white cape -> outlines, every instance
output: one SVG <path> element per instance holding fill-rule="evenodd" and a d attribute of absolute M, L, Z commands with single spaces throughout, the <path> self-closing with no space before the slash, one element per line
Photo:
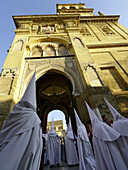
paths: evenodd
<path fill-rule="evenodd" d="M 120 152 L 120 149 L 118 144 L 120 141 L 120 134 L 117 132 L 112 128 L 105 123 L 104 123 L 97 118 L 95 114 L 92 110 L 88 105 L 86 102 L 86 105 L 88 109 L 90 117 L 92 123 L 93 133 L 93 144 L 95 156 L 96 162 L 96 169 L 101 170 L 99 169 L 108 170 L 112 170 L 114 169 L 119 170 L 124 169 L 122 170 L 127 170 L 127 167 Z"/>
<path fill-rule="evenodd" d="M 70 117 L 69 118 L 69 122 L 65 138 L 65 146 L 66 152 L 67 164 L 70 165 L 75 165 L 79 163 L 78 161 L 78 157 L 76 148 L 74 140 L 74 137 L 72 129 Z"/>
<path fill-rule="evenodd" d="M 60 138 L 56 132 L 55 131 L 53 125 L 53 120 L 52 123 L 51 129 L 48 133 L 47 148 L 47 158 L 51 166 L 52 165 L 59 164 L 61 161 L 61 147 Z"/>
<path fill-rule="evenodd" d="M 80 120 L 75 110 L 74 109 L 76 119 L 77 129 L 77 142 L 79 157 L 79 170 L 94 170 L 96 169 L 96 165 L 95 160 L 93 154 L 92 148 L 90 142 L 88 138 L 87 132 L 85 127 Z"/>
<path fill-rule="evenodd" d="M 112 127 L 121 135 L 120 139 L 121 137 L 120 141 L 121 140 L 119 143 L 120 151 L 122 153 L 124 161 L 126 162 L 127 168 L 128 166 L 128 119 L 123 117 L 124 116 L 121 116 L 109 102 L 105 99 L 106 102 L 114 118 L 114 121 Z"/>
<path fill-rule="evenodd" d="M 5 121 L 1 131 L 0 132 L 0 169 L 3 170 L 38 170 L 40 166 L 40 163 L 42 151 L 42 133 L 41 128 L 40 126 L 41 122 L 35 111 L 36 108 L 35 101 L 33 105 L 32 101 L 27 101 L 25 96 L 27 95 L 27 92 L 25 94 L 19 103 L 16 104 L 12 112 Z M 30 85 L 27 87 L 33 86 L 34 89 L 35 87 L 35 77 L 33 77 L 29 84 Z M 31 90 L 31 94 L 35 93 Z M 29 91 L 28 87 L 26 92 L 27 91 Z M 33 98 L 33 96 L 30 97 Z M 35 97 L 34 100 L 36 100 Z"/>

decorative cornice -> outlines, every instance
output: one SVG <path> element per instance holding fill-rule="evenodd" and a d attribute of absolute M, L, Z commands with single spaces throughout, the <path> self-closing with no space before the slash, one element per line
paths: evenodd
<path fill-rule="evenodd" d="M 103 15 L 101 16 L 90 16 L 82 17 L 81 15 L 80 19 L 80 23 L 92 22 L 103 21 L 101 22 L 108 21 L 118 21 L 120 16 L 121 15 L 106 15 L 108 16 L 104 15 L 106 16 Z"/>
<path fill-rule="evenodd" d="M 108 21 L 118 21 L 120 16 L 118 15 L 97 16 L 93 15 L 95 16 L 80 16 L 80 14 L 67 14 L 69 15 L 65 14 L 59 15 L 55 14 L 57 15 L 29 15 L 13 16 L 13 18 L 14 22 L 17 28 L 19 23 L 21 24 L 25 23 L 31 25 L 33 23 L 43 22 L 41 23 L 46 22 L 57 22 L 61 21 L 61 22 L 65 20 L 73 21 L 75 20 L 79 21 L 79 19 L 81 23 L 92 22 L 96 22 L 103 21 L 101 22 Z"/>
<path fill-rule="evenodd" d="M 118 47 L 122 47 L 127 46 L 128 48 L 128 42 L 124 42 L 120 43 L 111 43 L 97 44 L 93 44 L 85 45 L 89 48 L 88 49 L 103 48 L 107 48 Z"/>

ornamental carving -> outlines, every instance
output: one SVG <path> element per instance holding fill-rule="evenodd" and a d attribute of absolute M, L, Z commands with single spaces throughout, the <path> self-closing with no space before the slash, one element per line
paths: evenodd
<path fill-rule="evenodd" d="M 29 24 L 17 24 L 17 28 L 22 29 L 28 29 L 29 28 Z"/>
<path fill-rule="evenodd" d="M 56 26 L 57 32 L 62 33 L 66 32 L 65 31 L 65 26 L 62 24 L 56 24 Z"/>
<path fill-rule="evenodd" d="M 55 26 L 42 26 L 41 28 L 41 32 L 44 33 L 54 33 L 55 31 Z"/>
<path fill-rule="evenodd" d="M 66 29 L 67 28 L 74 27 L 76 26 L 75 22 L 68 22 L 66 23 L 65 24 Z"/>
<path fill-rule="evenodd" d="M 9 95 L 14 91 L 15 87 L 14 88 L 14 83 L 13 83 L 18 71 L 18 68 L 5 68 L 4 70 L 3 68 L 1 79 L 2 77 L 2 80 L 0 84 L 0 95 Z"/>
<path fill-rule="evenodd" d="M 82 28 L 80 29 L 80 33 L 85 36 L 90 36 L 91 34 L 85 26 L 84 28 Z"/>
<path fill-rule="evenodd" d="M 99 27 L 103 32 L 104 33 L 107 35 L 109 35 L 116 34 L 107 26 L 99 26 Z"/>
<path fill-rule="evenodd" d="M 3 69 L 2 73 L 2 77 L 13 77 L 17 75 L 18 69 L 19 68 L 7 68 Z"/>

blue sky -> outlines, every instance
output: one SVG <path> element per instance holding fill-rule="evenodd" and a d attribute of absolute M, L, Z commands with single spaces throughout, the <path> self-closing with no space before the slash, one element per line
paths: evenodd
<path fill-rule="evenodd" d="M 48 115 L 48 123 L 50 120 L 51 122 L 53 118 L 54 122 L 56 120 L 63 120 L 63 124 L 65 129 L 67 129 L 67 127 L 64 113 L 62 111 L 58 110 L 55 110 L 51 111 Z"/>
<path fill-rule="evenodd" d="M 128 0 L 81 0 L 83 1 L 77 0 L 29 0 L 3 0 L 0 5 L 0 72 L 1 72 L 3 64 L 7 55 L 7 51 L 10 47 L 13 41 L 15 34 L 14 32 L 15 26 L 13 22 L 12 17 L 14 15 L 23 15 L 42 14 L 56 14 L 56 4 L 59 3 L 78 3 L 80 2 L 85 3 L 86 8 L 94 8 L 94 14 L 98 14 L 98 10 L 106 14 L 112 14 L 114 15 L 119 14 L 120 16 L 119 23 L 128 28 L 128 14 L 127 10 L 128 4 Z"/>

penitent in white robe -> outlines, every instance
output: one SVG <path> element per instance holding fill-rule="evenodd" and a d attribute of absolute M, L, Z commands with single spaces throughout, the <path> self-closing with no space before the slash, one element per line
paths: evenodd
<path fill-rule="evenodd" d="M 98 119 L 95 114 L 92 110 L 88 105 L 86 102 L 86 105 L 89 112 L 90 118 L 92 123 L 93 133 L 93 144 L 95 156 L 96 162 L 96 169 L 101 170 L 99 169 L 108 170 L 119 170 L 124 169 L 122 170 L 127 170 L 127 167 L 120 151 L 119 143 L 120 139 L 120 134 L 117 132 L 112 128 Z"/>
<path fill-rule="evenodd" d="M 53 125 L 53 120 L 52 123 L 51 129 L 48 133 L 47 148 L 47 158 L 49 162 L 50 166 L 51 165 L 59 164 L 61 161 L 61 146 L 60 139 L 59 135 L 55 132 Z"/>
<path fill-rule="evenodd" d="M 25 93 L 20 102 L 15 105 L 13 110 L 5 121 L 1 131 L 0 132 L 0 169 L 3 170 L 39 170 L 42 151 L 42 131 L 40 126 L 41 122 L 39 118 L 36 113 L 36 98 L 34 93 L 35 91 L 35 73 L 33 77 L 31 80 Z"/>
<path fill-rule="evenodd" d="M 74 109 L 76 119 L 77 129 L 77 142 L 79 157 L 79 170 L 94 170 L 96 169 L 96 165 L 92 149 L 90 142 L 88 138 L 87 132 L 85 127 L 80 120 L 75 110 Z"/>
<path fill-rule="evenodd" d="M 67 164 L 70 165 L 75 165 L 79 163 L 78 158 L 77 152 L 74 140 L 74 137 L 72 129 L 70 117 L 69 118 L 69 122 L 65 138 L 65 146 L 66 152 Z"/>
<path fill-rule="evenodd" d="M 118 139 L 118 143 L 120 148 L 120 152 L 122 155 L 125 162 L 128 168 L 128 119 L 123 117 L 124 116 L 121 116 L 109 102 L 105 99 L 106 102 L 114 118 L 114 122 L 113 122 L 112 126 L 121 136 L 119 141 Z"/>

